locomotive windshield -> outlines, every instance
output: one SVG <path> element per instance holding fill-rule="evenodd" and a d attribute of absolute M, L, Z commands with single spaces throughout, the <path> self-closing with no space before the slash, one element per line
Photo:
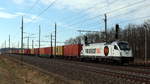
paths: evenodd
<path fill-rule="evenodd" d="M 121 51 L 122 50 L 130 50 L 128 43 L 123 42 L 119 42 L 118 45 Z"/>

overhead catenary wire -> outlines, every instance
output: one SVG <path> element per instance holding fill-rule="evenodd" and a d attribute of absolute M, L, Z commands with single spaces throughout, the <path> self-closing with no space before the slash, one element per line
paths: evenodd
<path fill-rule="evenodd" d="M 137 17 L 133 19 L 126 20 L 118 22 L 121 23 L 119 24 L 131 21 L 142 20 L 140 19 L 150 18 L 150 14 L 149 16 Z M 83 31 L 84 31 L 84 30 L 83 29 Z"/>
<path fill-rule="evenodd" d="M 115 19 L 115 18 L 123 15 L 127 16 L 127 15 L 132 13 L 135 12 L 140 11 L 142 9 L 150 6 L 149 4 L 145 5 L 143 7 L 143 5 L 139 7 L 141 8 L 135 9 L 134 9 L 125 13 L 113 16 L 108 19 Z"/>
<path fill-rule="evenodd" d="M 99 3 L 94 4 L 94 7 L 92 4 L 92 6 L 82 10 L 77 13 L 78 14 L 80 14 L 89 10 L 95 8 L 95 4 L 96 5 Z M 68 18 L 68 16 L 62 19 L 63 21 L 64 19 L 67 20 L 69 20 L 69 21 L 74 18 L 76 18 L 76 16 L 74 17 Z M 77 17 L 78 17 L 78 16 L 77 15 Z"/>
<path fill-rule="evenodd" d="M 147 0 L 139 0 L 141 1 L 137 1 L 137 2 L 126 5 L 117 9 L 111 10 L 113 11 L 106 12 L 107 14 L 110 13 L 115 12 L 119 10 L 131 7 L 142 3 L 146 1 Z"/>
<path fill-rule="evenodd" d="M 94 7 L 100 4 L 98 3 L 97 3 L 93 5 L 92 6 L 82 10 L 78 12 L 78 15 L 80 14 L 81 15 L 82 13 L 82 16 L 78 16 L 73 17 L 69 18 L 68 22 L 72 20 L 73 19 L 75 19 L 83 17 L 87 14 L 83 13 L 86 12 L 90 10 L 96 8 Z M 99 8 L 102 9 L 106 7 L 106 5 L 105 5 L 101 7 Z M 119 0 L 114 0 L 116 1 L 111 2 L 112 5 L 114 3 Z M 65 17 L 63 20 L 66 19 Z"/>
<path fill-rule="evenodd" d="M 50 2 L 50 5 L 38 14 L 38 18 L 40 16 L 51 7 L 55 4 L 56 1 L 57 1 L 59 0 L 54 0 L 51 4 Z"/>
<path fill-rule="evenodd" d="M 32 5 L 28 11 L 28 13 L 38 4 L 40 0 L 36 0 L 34 4 Z"/>
<path fill-rule="evenodd" d="M 88 18 L 89 19 L 84 19 L 80 21 L 79 22 L 80 24 L 80 22 L 84 22 L 84 23 L 90 20 L 94 19 L 98 17 L 103 16 L 103 14 L 100 14 L 100 15 Z M 90 7 L 86 9 L 79 13 L 77 14 L 79 14 L 83 12 L 85 12 L 89 10 L 90 9 L 95 8 L 93 7 L 90 8 Z M 85 15 L 86 17 L 85 13 L 83 13 L 84 14 L 83 15 L 76 18 L 76 19 L 80 18 L 80 19 L 84 17 Z M 111 3 L 112 4 L 113 4 L 119 0 L 116 0 Z M 107 6 L 104 6 L 99 9 L 102 9 L 106 7 Z M 70 25 L 73 25 L 77 23 L 78 23 L 78 22 L 75 23 Z M 73 20 L 72 19 L 72 21 L 73 21 Z"/>
<path fill-rule="evenodd" d="M 100 15 L 86 19 L 78 22 L 70 25 L 71 26 L 75 25 L 79 23 L 79 24 L 84 23 L 90 20 L 94 19 L 98 17 L 103 16 L 103 14 Z M 43 13 L 57 1 L 58 0 L 56 0 L 52 3 L 44 10 L 37 16 L 39 16 Z M 129 8 L 129 5 L 126 6 L 122 8 L 124 8 L 128 6 Z M 134 2 L 133 4 L 135 4 Z M 89 7 L 88 9 L 90 9 Z M 122 9 L 121 7 L 120 9 Z M 142 1 L 143 3 L 143 0 Z M 145 1 L 146 0 L 144 0 L 144 1 Z M 141 2 L 141 1 L 140 0 L 140 2 Z M 137 3 L 137 2 L 136 1 L 136 3 Z M 139 3 L 139 2 L 138 1 L 138 3 Z M 113 11 L 112 10 L 112 12 L 113 12 Z M 109 12 L 108 11 L 108 13 L 109 13 Z M 34 18 L 34 20 L 35 20 L 35 19 Z"/>
<path fill-rule="evenodd" d="M 36 16 L 36 18 L 34 18 L 30 21 L 32 22 L 34 20 L 35 20 L 45 12 L 57 2 L 55 1 L 59 1 L 57 0 L 55 0 L 49 4 L 48 7 L 47 7 Z"/>
<path fill-rule="evenodd" d="M 128 8 L 129 7 L 134 6 L 138 4 L 140 4 L 145 1 L 147 0 L 140 0 L 140 1 L 126 5 L 117 9 L 112 10 L 108 12 L 106 12 L 106 14 L 118 11 L 122 9 Z M 100 18 L 98 17 L 105 15 L 103 14 L 99 14 L 99 15 L 89 18 L 83 20 L 79 20 L 81 21 L 68 25 L 71 26 L 78 24 L 84 23 L 90 20 L 97 18 Z"/>
<path fill-rule="evenodd" d="M 142 9 L 150 6 L 150 4 L 148 4 L 146 5 L 142 6 L 144 5 L 140 6 L 140 8 L 136 9 L 134 9 L 125 13 L 117 15 L 110 17 L 108 18 L 111 19 L 124 15 L 132 14 L 130 13 L 136 12 Z"/>
<path fill-rule="evenodd" d="M 143 1 L 140 1 L 127 5 L 120 8 L 119 9 L 119 10 L 133 6 L 141 3 L 142 2 L 146 1 L 145 0 L 141 0 Z M 86 20 L 91 20 L 99 16 L 97 16 L 84 20 L 81 21 L 70 25 L 68 25 L 73 27 L 74 25 L 84 23 L 88 21 Z M 111 12 L 115 12 L 116 9 L 112 11 L 109 11 L 109 14 Z M 71 29 L 72 29 L 72 28 L 71 27 Z"/>
<path fill-rule="evenodd" d="M 150 18 L 150 14 L 149 16 L 138 17 L 136 18 L 127 20 L 121 21 L 118 23 L 122 23 L 126 22 L 139 20 L 147 18 Z"/>
<path fill-rule="evenodd" d="M 102 16 L 103 16 L 103 15 L 102 14 Z"/>

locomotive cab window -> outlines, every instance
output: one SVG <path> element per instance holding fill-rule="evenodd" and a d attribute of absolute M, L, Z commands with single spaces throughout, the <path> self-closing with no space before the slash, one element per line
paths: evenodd
<path fill-rule="evenodd" d="M 114 49 L 117 50 L 118 50 L 118 48 L 115 44 Z"/>
<path fill-rule="evenodd" d="M 130 50 L 128 43 L 120 42 L 119 41 L 118 45 L 121 50 Z"/>

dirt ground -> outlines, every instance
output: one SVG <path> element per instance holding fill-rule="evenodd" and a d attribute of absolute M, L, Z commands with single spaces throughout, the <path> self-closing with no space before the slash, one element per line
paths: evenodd
<path fill-rule="evenodd" d="M 21 66 L 20 64 L 10 60 L 10 59 L 3 57 L 5 56 L 0 55 L 0 84 L 67 84 L 69 83 L 63 80 L 58 78 L 51 75 L 48 75 L 41 72 L 32 68 L 33 67 L 25 66 L 26 65 Z M 78 81 L 78 83 L 76 82 L 72 83 L 75 84 L 80 84 Z"/>

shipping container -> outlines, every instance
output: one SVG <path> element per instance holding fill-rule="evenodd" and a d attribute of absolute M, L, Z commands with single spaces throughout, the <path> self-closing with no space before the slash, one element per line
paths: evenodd
<path fill-rule="evenodd" d="M 16 54 L 19 54 L 19 50 L 16 50 Z"/>
<path fill-rule="evenodd" d="M 14 50 L 14 54 L 16 54 L 16 51 L 18 50 Z"/>
<path fill-rule="evenodd" d="M 30 49 L 24 49 L 24 54 L 29 55 L 30 53 Z"/>
<path fill-rule="evenodd" d="M 11 54 L 11 50 L 9 50 L 8 53 Z"/>
<path fill-rule="evenodd" d="M 44 49 L 44 53 L 47 55 L 52 55 L 53 49 L 52 47 L 47 47 L 45 48 Z"/>
<path fill-rule="evenodd" d="M 17 54 L 17 50 L 15 50 L 14 54 Z"/>
<path fill-rule="evenodd" d="M 21 48 L 19 51 L 19 54 L 23 54 Z"/>
<path fill-rule="evenodd" d="M 19 51 L 19 54 L 21 54 L 21 48 Z"/>
<path fill-rule="evenodd" d="M 57 46 L 57 47 L 53 47 L 53 55 L 57 54 L 55 55 L 59 56 L 63 56 L 64 55 L 63 50 L 63 46 Z M 55 48 L 56 48 L 56 52 L 55 53 Z"/>
<path fill-rule="evenodd" d="M 65 45 L 64 48 L 64 56 L 66 56 L 79 57 L 80 55 L 80 53 L 82 49 L 82 45 L 80 44 L 72 44 L 70 45 Z"/>
<path fill-rule="evenodd" d="M 23 52 L 23 54 L 27 54 L 27 49 L 24 49 Z"/>
<path fill-rule="evenodd" d="M 15 49 L 13 49 L 12 52 L 12 54 L 15 54 Z"/>
<path fill-rule="evenodd" d="M 25 54 L 25 49 L 23 49 L 23 53 L 21 54 Z"/>
<path fill-rule="evenodd" d="M 35 48 L 34 50 L 34 54 L 37 55 L 39 55 L 39 48 Z"/>
<path fill-rule="evenodd" d="M 34 55 L 34 49 L 31 49 L 31 55 Z"/>
<path fill-rule="evenodd" d="M 45 55 L 44 50 L 44 48 L 40 48 L 39 50 L 41 51 L 39 51 L 40 55 Z"/>

